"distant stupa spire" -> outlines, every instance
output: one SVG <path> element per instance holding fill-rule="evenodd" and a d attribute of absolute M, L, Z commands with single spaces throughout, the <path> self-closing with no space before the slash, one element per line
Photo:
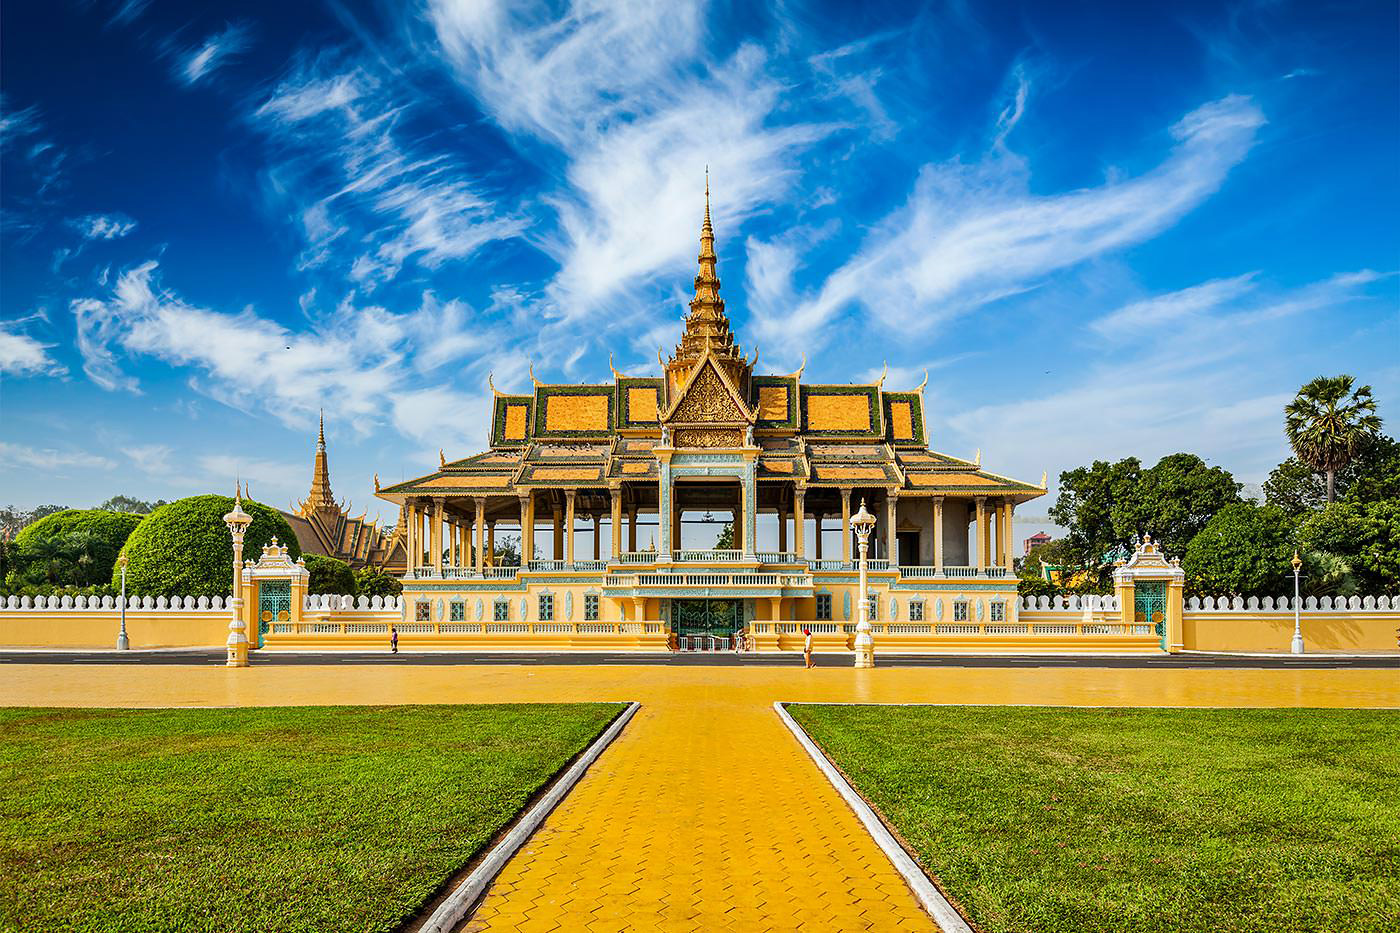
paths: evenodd
<path fill-rule="evenodd" d="M 313 463 L 313 475 L 310 493 L 303 507 L 310 509 L 337 509 L 331 489 L 324 432 L 324 414 L 322 409 L 318 429 L 318 441 Z"/>

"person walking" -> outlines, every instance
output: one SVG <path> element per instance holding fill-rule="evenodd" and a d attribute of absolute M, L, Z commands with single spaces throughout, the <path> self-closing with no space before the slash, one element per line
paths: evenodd
<path fill-rule="evenodd" d="M 390 639 L 391 647 L 391 654 L 398 654 L 398 634 L 396 625 L 391 625 L 391 635 Z"/>
<path fill-rule="evenodd" d="M 814 667 L 812 655 L 812 634 L 809 627 L 803 627 L 804 643 L 803 652 L 806 670 Z"/>

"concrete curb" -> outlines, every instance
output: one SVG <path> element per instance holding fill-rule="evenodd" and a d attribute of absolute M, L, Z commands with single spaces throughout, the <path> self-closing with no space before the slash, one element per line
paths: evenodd
<path fill-rule="evenodd" d="M 640 707 L 634 700 L 617 718 L 554 783 L 544 795 L 487 854 L 473 871 L 443 901 L 418 929 L 419 933 L 449 933 L 465 919 L 492 881 L 631 719 Z"/>
<path fill-rule="evenodd" d="M 806 733 L 794 720 L 780 701 L 773 704 L 775 712 L 806 751 L 839 794 L 853 810 L 879 847 L 885 854 L 943 933 L 974 933 L 967 922 L 892 835 L 870 806 L 851 786 Z"/>

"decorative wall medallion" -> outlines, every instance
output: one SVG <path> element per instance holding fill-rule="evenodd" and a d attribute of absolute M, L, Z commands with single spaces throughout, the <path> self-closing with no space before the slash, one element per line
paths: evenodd
<path fill-rule="evenodd" d="M 484 617 L 484 605 L 482 600 L 478 598 L 475 604 L 475 615 L 476 621 L 481 622 Z"/>
<path fill-rule="evenodd" d="M 849 591 L 846 591 L 843 595 L 843 619 L 847 621 L 851 620 L 851 595 Z"/>
<path fill-rule="evenodd" d="M 573 608 L 574 603 L 572 590 L 566 593 L 564 602 L 565 616 L 565 621 L 572 621 Z"/>

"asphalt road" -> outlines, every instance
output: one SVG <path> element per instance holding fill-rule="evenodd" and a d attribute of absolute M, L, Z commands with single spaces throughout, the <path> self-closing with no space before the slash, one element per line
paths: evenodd
<path fill-rule="evenodd" d="M 408 665 L 582 665 L 759 666 L 767 667 L 800 666 L 799 654 L 667 653 L 407 652 L 396 655 L 385 652 L 284 652 L 254 653 L 252 663 L 259 666 L 399 664 Z M 1400 656 L 1358 657 L 1315 655 L 1268 657 L 1195 653 L 1174 655 L 1112 656 L 898 655 L 877 653 L 877 666 L 889 667 L 1029 668 L 1058 667 L 1116 668 L 1124 669 L 1183 668 L 1284 669 L 1391 668 L 1400 671 Z M 157 651 L 0 651 L 0 664 L 86 664 L 223 665 L 224 652 L 213 649 Z M 814 660 L 819 667 L 850 667 L 850 654 L 816 654 Z"/>

